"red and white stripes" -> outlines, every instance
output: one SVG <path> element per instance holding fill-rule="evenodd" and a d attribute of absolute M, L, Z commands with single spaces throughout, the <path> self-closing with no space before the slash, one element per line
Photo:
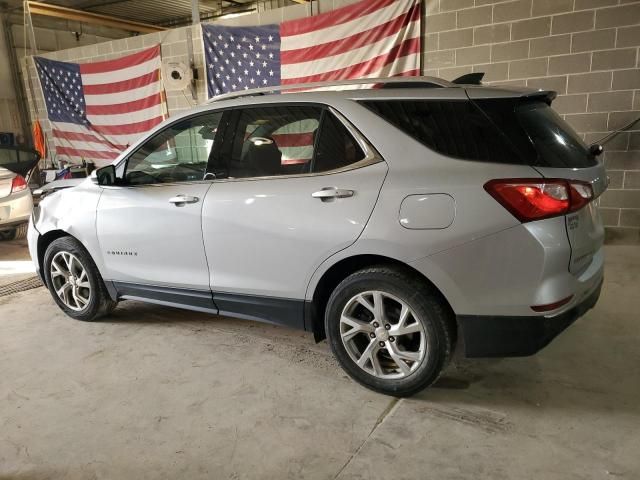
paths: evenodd
<path fill-rule="evenodd" d="M 420 69 L 420 18 L 421 12 L 419 0 L 373 0 L 362 2 L 312 17 L 284 22 L 281 26 L 281 84 L 293 84 L 345 79 L 419 75 Z"/>

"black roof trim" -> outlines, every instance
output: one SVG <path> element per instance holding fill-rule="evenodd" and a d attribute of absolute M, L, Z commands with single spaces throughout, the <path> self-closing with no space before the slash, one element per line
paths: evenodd
<path fill-rule="evenodd" d="M 406 82 L 386 83 L 381 85 L 380 89 L 394 89 L 417 88 L 444 88 L 443 85 L 432 82 L 417 82 Z"/>

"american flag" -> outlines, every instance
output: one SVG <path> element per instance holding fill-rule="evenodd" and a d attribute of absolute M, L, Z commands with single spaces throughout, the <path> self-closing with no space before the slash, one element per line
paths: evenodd
<path fill-rule="evenodd" d="M 57 61 L 36 56 L 35 60 L 49 118 L 57 157 L 75 163 L 85 160 L 94 162 L 98 166 L 108 164 L 132 143 L 163 120 L 164 110 L 160 72 L 161 64 L 160 49 L 159 45 L 146 50 L 112 60 L 81 64 Z"/>
<path fill-rule="evenodd" d="M 285 85 L 345 79 L 420 75 L 420 0 L 365 0 L 354 4 L 318 15 L 274 25 L 251 27 L 225 27 L 213 25 L 202 25 L 209 97 L 240 90 L 281 84 Z"/>
<path fill-rule="evenodd" d="M 280 37 L 278 25 L 272 25 L 256 27 L 220 27 L 213 25 L 202 25 L 205 45 L 205 55 L 206 59 L 209 97 L 225 93 L 280 84 Z"/>

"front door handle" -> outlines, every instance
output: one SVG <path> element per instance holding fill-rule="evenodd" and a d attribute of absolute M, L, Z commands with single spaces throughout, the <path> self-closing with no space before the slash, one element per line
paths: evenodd
<path fill-rule="evenodd" d="M 194 196 L 190 196 L 181 194 L 180 195 L 176 195 L 176 196 L 169 199 L 169 203 L 173 203 L 177 206 L 182 206 L 188 203 L 195 203 L 199 201 L 199 198 Z"/>
<path fill-rule="evenodd" d="M 346 189 L 341 189 L 334 187 L 326 187 L 322 189 L 311 194 L 313 198 L 318 198 L 324 201 L 325 200 L 336 198 L 345 198 L 354 196 L 354 191 Z"/>

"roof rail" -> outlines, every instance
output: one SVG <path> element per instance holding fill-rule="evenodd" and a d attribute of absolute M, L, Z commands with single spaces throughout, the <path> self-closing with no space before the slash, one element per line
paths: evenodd
<path fill-rule="evenodd" d="M 456 86 L 450 82 L 436 77 L 422 76 L 417 76 L 413 77 L 401 77 L 369 78 L 320 82 L 274 86 L 243 90 L 236 92 L 232 92 L 216 96 L 208 100 L 207 103 L 211 103 L 224 100 L 249 96 L 266 95 L 283 91 L 316 89 L 346 86 L 350 86 L 374 84 L 382 84 L 382 88 L 408 88 L 415 84 L 415 88 L 438 88 Z"/>

